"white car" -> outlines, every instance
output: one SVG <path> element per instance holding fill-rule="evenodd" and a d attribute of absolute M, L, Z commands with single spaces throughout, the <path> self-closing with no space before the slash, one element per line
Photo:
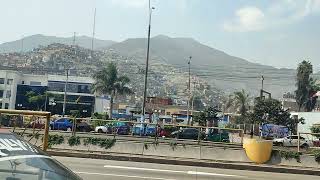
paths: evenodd
<path fill-rule="evenodd" d="M 108 133 L 108 126 L 106 125 L 104 126 L 99 126 L 95 127 L 95 132 L 102 133 Z"/>
<path fill-rule="evenodd" d="M 290 135 L 292 136 L 288 136 L 283 138 L 277 138 L 273 140 L 273 144 L 275 145 L 289 147 L 297 147 L 298 145 L 298 135 Z M 313 146 L 313 142 L 309 140 L 305 139 L 305 138 L 300 136 L 300 146 L 304 148 L 307 148 Z"/>

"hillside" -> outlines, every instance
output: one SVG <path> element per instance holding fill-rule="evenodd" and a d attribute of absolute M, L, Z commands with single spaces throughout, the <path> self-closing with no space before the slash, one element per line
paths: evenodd
<path fill-rule="evenodd" d="M 251 62 L 247 60 L 230 55 L 222 51 L 210 47 L 190 38 L 173 38 L 162 35 L 151 38 L 151 44 L 150 77 L 154 77 L 155 82 L 165 78 L 166 84 L 176 84 L 182 94 L 186 87 L 188 67 L 188 58 L 192 55 L 191 66 L 192 79 L 196 81 L 200 79 L 206 81 L 213 88 L 222 90 L 227 94 L 237 90 L 244 89 L 248 91 L 253 95 L 258 95 L 261 88 L 261 76 L 264 75 L 264 89 L 271 92 L 273 96 L 279 98 L 285 92 L 292 92 L 295 88 L 295 70 L 291 69 L 280 69 Z M 105 54 L 95 57 L 101 59 L 101 61 L 109 60 L 122 62 L 122 61 L 134 63 L 138 68 L 131 68 L 130 71 L 141 74 L 144 68 L 146 56 L 147 39 L 143 38 L 132 38 L 118 43 L 111 41 L 99 40 L 95 40 L 95 50 L 104 50 L 96 52 Z M 34 35 L 24 38 L 24 50 L 28 51 L 39 46 L 45 47 L 54 42 L 69 45 L 73 43 L 73 37 L 67 38 L 39 35 Z M 21 40 L 0 44 L 0 52 L 21 52 Z M 98 59 L 93 60 L 91 56 L 86 59 L 78 58 L 75 68 L 80 69 L 86 68 L 98 65 L 99 61 Z M 76 44 L 85 49 L 86 54 L 91 48 L 91 37 L 80 36 L 82 37 L 76 37 Z M 59 67 L 66 63 L 63 54 L 59 51 L 62 54 L 59 60 L 52 58 L 49 62 L 53 65 Z M 3 64 L 9 64 L 12 66 L 21 59 L 18 55 L 10 56 L 8 61 L 3 60 Z M 40 54 L 42 49 L 35 51 L 31 54 Z M 31 66 L 35 65 L 40 62 L 34 61 Z M 40 63 L 43 68 L 48 65 Z M 45 55 L 44 57 L 55 57 L 53 56 Z M 48 50 L 44 50 L 46 55 Z M 82 61 L 86 63 L 78 63 Z"/>
<path fill-rule="evenodd" d="M 151 63 L 159 63 L 172 65 L 183 72 L 188 71 L 188 57 L 192 55 L 191 69 L 191 73 L 207 80 L 211 86 L 215 86 L 229 93 L 235 90 L 244 89 L 249 91 L 254 95 L 258 95 L 261 87 L 261 75 L 265 77 L 264 85 L 265 89 L 273 93 L 274 97 L 281 97 L 282 93 L 295 90 L 294 84 L 295 70 L 289 69 L 279 69 L 269 66 L 253 63 L 243 59 L 229 55 L 222 51 L 210 47 L 200 43 L 193 39 L 189 38 L 172 38 L 161 35 L 152 38 L 150 51 L 151 55 Z M 141 38 L 135 38 L 111 45 L 111 46 L 106 49 L 111 49 L 116 52 L 123 55 L 134 57 L 141 63 L 144 63 L 146 54 L 147 39 Z"/>
<path fill-rule="evenodd" d="M 46 36 L 39 34 L 35 35 L 34 35 L 23 38 L 23 51 L 25 52 L 30 51 L 35 48 L 37 48 L 40 46 L 46 46 L 55 43 L 59 43 L 69 45 L 73 44 L 73 37 L 69 37 L 67 38 L 51 36 Z M 20 39 L 15 41 L 3 43 L 4 44 L 0 44 L 0 53 L 19 52 L 21 52 L 22 46 L 22 40 Z M 91 49 L 91 45 L 92 39 L 91 37 L 83 36 L 76 36 L 76 42 L 75 40 L 76 45 L 78 45 L 85 48 Z M 94 49 L 100 49 L 105 48 L 115 43 L 114 41 L 107 40 L 103 40 L 95 39 L 94 44 Z"/>

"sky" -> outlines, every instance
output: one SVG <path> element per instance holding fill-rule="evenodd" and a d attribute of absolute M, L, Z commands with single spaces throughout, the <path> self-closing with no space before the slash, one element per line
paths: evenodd
<path fill-rule="evenodd" d="M 173 37 L 189 37 L 209 46 L 223 51 L 231 55 L 243 58 L 253 62 L 279 67 L 295 68 L 300 61 L 307 60 L 312 62 L 316 71 L 320 71 L 320 0 L 199 0 L 151 0 L 151 4 L 156 8 L 152 13 L 152 37 L 161 34 Z M 92 36 L 92 30 L 94 9 L 97 8 L 96 21 L 96 38 L 118 41 L 122 41 L 128 38 L 146 37 L 148 24 L 148 0 L 27 0 L 0 0 L 0 28 L 0 43 L 16 40 L 29 35 L 40 34 L 67 37 L 72 36 L 74 31 L 78 35 Z"/>

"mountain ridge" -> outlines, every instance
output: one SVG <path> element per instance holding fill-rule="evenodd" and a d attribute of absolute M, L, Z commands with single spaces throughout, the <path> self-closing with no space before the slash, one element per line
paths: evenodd
<path fill-rule="evenodd" d="M 201 43 L 194 39 L 181 37 L 174 38 L 164 35 L 159 35 L 151 38 L 150 55 L 150 67 L 156 64 L 169 65 L 173 67 L 178 71 L 173 73 L 184 73 L 188 71 L 188 66 L 189 56 L 192 56 L 191 63 L 191 74 L 198 77 L 206 79 L 210 85 L 224 90 L 228 93 L 238 90 L 243 89 L 247 90 L 254 95 L 258 95 L 261 87 L 261 76 L 265 76 L 264 88 L 272 93 L 277 97 L 281 97 L 284 92 L 292 92 L 295 87 L 295 69 L 281 69 L 266 65 L 251 62 L 245 59 L 230 55 L 222 51 Z M 141 65 L 145 64 L 147 42 L 147 38 L 130 38 L 120 42 L 116 42 L 112 41 L 108 44 L 103 42 L 99 48 L 95 45 L 96 49 L 114 52 L 124 57 L 128 57 Z M 33 42 L 38 42 L 38 46 L 42 44 L 50 43 L 50 40 L 41 42 L 42 39 L 48 37 L 43 35 L 35 35 L 24 38 L 25 42 L 28 38 L 35 39 Z M 83 37 L 88 42 L 84 45 L 80 44 L 78 45 L 91 50 L 91 38 L 84 36 L 80 36 L 76 38 L 76 42 L 80 42 Z M 66 44 L 72 44 L 73 37 L 63 38 Z M 16 40 L 16 50 L 20 51 L 18 45 L 22 43 Z M 0 44 L 0 53 L 4 45 Z M 95 43 L 100 41 L 95 39 Z M 37 43 L 32 43 L 35 47 Z M 11 51 L 15 51 L 14 47 Z"/>
<path fill-rule="evenodd" d="M 66 37 L 48 36 L 40 34 L 36 34 L 34 35 L 28 36 L 21 39 L 9 42 L 7 42 L 0 44 L 0 53 L 21 52 L 21 51 L 25 52 L 30 51 L 35 48 L 37 48 L 40 46 L 46 46 L 50 44 L 57 43 L 72 45 L 73 43 L 73 37 Z M 85 48 L 91 49 L 92 39 L 91 37 L 85 36 L 76 36 L 75 39 L 75 44 Z M 94 49 L 103 49 L 117 42 L 109 40 L 104 40 L 96 39 L 95 37 L 94 44 Z"/>

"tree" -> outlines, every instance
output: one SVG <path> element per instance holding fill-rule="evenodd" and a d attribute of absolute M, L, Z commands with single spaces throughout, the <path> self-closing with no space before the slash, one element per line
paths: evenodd
<path fill-rule="evenodd" d="M 203 110 L 204 108 L 204 106 L 200 97 L 199 96 L 195 96 L 193 100 L 194 108 L 196 110 Z"/>
<path fill-rule="evenodd" d="M 218 112 L 220 112 L 217 108 L 213 107 L 208 107 L 206 110 L 195 114 L 194 118 L 194 122 L 198 122 L 200 126 L 206 126 L 207 122 L 207 121 L 212 122 L 213 120 L 213 125 L 214 127 L 218 127 L 218 119 L 220 119 L 216 116 L 218 116 Z"/>
<path fill-rule="evenodd" d="M 223 113 L 229 110 L 229 108 L 233 106 L 234 102 L 234 98 L 232 94 L 230 94 L 225 100 L 224 98 Z"/>
<path fill-rule="evenodd" d="M 309 92 L 309 96 L 305 106 L 305 110 L 309 112 L 311 112 L 314 108 L 315 110 L 316 101 L 317 103 L 318 96 L 315 96 L 315 95 L 319 90 L 320 92 L 320 84 L 317 83 L 317 80 L 316 80 L 312 78 L 310 78 L 309 89 L 310 87 Z"/>
<path fill-rule="evenodd" d="M 246 116 L 249 104 L 250 98 L 249 99 L 249 94 L 247 93 L 243 90 L 241 91 L 235 92 L 234 95 L 234 104 L 237 109 L 238 107 L 238 110 L 241 115 L 242 116 Z"/>
<path fill-rule="evenodd" d="M 206 113 L 204 112 L 198 112 L 200 113 L 196 113 L 193 117 L 193 121 L 198 123 L 200 127 L 201 126 L 206 126 L 207 118 Z"/>
<path fill-rule="evenodd" d="M 114 63 L 110 62 L 109 64 L 108 62 L 107 67 L 106 67 L 94 74 L 93 77 L 95 81 L 93 84 L 93 91 L 104 95 L 109 94 L 110 96 L 110 103 L 109 118 L 112 119 L 113 102 L 116 95 L 124 95 L 131 94 L 132 90 L 128 87 L 128 82 L 129 84 L 130 80 L 127 76 L 118 76 L 118 71 L 116 66 Z"/>
<path fill-rule="evenodd" d="M 308 100 L 309 100 L 310 92 L 312 90 L 311 83 L 312 85 L 312 80 L 310 77 L 310 76 L 313 72 L 313 68 L 312 64 L 308 61 L 302 61 L 299 65 L 297 69 L 297 74 L 296 81 L 297 90 L 295 91 L 296 99 L 297 105 L 298 103 L 299 110 L 299 112 L 304 105 L 306 111 L 307 107 L 306 109 L 307 104 Z"/>
<path fill-rule="evenodd" d="M 256 101 L 255 105 L 253 109 L 253 112 L 249 114 L 249 120 L 253 123 L 268 123 L 285 126 L 288 127 L 291 132 L 294 133 L 296 132 L 296 127 L 298 123 L 304 123 L 304 119 L 303 118 L 297 119 L 293 118 L 288 110 L 284 110 L 280 101 L 273 99 L 267 99 L 257 98 Z"/>
<path fill-rule="evenodd" d="M 39 110 L 43 108 L 44 107 L 46 102 L 46 98 L 53 97 L 55 96 L 52 93 L 46 92 L 43 94 L 37 94 L 37 93 L 33 91 L 29 91 L 24 95 L 26 95 L 28 103 L 30 104 L 31 109 L 35 110 Z"/>

